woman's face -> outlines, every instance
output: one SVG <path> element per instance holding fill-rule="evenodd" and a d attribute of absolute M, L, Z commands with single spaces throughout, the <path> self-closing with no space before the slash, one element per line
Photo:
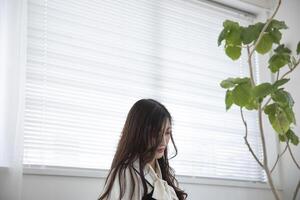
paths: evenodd
<path fill-rule="evenodd" d="M 169 120 L 166 120 L 166 122 L 165 129 L 161 131 L 163 131 L 163 139 L 161 143 L 157 149 L 155 154 L 155 158 L 157 159 L 161 158 L 164 154 L 165 149 L 166 149 L 171 136 L 172 130 L 172 128 Z"/>

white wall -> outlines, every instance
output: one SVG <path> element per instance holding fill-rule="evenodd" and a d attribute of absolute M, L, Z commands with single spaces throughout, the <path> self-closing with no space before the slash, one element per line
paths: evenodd
<path fill-rule="evenodd" d="M 54 200 L 66 200 L 70 199 L 75 200 L 81 200 L 96 199 L 104 183 L 104 178 L 73 177 L 69 176 L 50 176 L 25 174 L 23 178 L 23 200 Z M 270 191 L 271 190 L 260 188 L 239 187 L 204 184 L 203 182 L 200 184 L 181 184 L 183 188 L 189 193 L 189 199 L 207 199 L 212 200 L 216 199 L 237 200 L 248 200 L 252 199 L 261 200 L 269 200 L 274 199 Z M 300 29 L 298 20 L 300 19 L 298 12 L 300 9 L 300 0 L 284 0 L 282 7 L 279 13 L 280 18 L 286 20 L 286 22 L 291 28 L 286 34 L 285 39 L 291 47 L 295 48 L 295 44 L 300 38 Z M 285 156 L 281 165 L 283 194 L 285 195 L 283 199 L 287 200 L 291 199 L 291 192 L 300 176 L 299 171 L 297 172 L 295 167 L 292 167 L 291 159 L 287 156 Z M 298 122 L 300 119 L 300 95 L 299 91 L 300 79 L 296 77 L 300 77 L 300 69 L 297 69 L 290 82 L 288 89 L 293 95 L 296 102 L 295 109 Z M 298 146 L 297 150 L 293 149 L 296 154 L 297 159 L 300 160 L 300 151 Z M 272 135 L 274 133 L 269 130 L 266 134 Z M 299 125 L 296 129 L 299 136 Z M 270 152 L 273 153 L 273 157 L 276 156 L 276 152 Z"/>
<path fill-rule="evenodd" d="M 41 200 L 39 199 L 48 200 L 84 200 L 95 200 L 98 196 L 102 188 L 104 183 L 104 179 L 94 178 L 55 176 L 27 175 L 25 175 L 23 185 L 23 200 Z M 235 200 L 273 200 L 273 196 L 269 190 L 261 188 L 261 189 L 237 187 L 221 186 L 216 186 L 201 184 L 181 184 L 181 185 L 189 195 L 188 199 L 195 200 L 203 199 L 210 200 L 218 199 Z"/>
<path fill-rule="evenodd" d="M 22 20 L 21 20 L 23 0 L 0 0 L 0 79 L 0 200 L 14 200 L 21 199 L 22 171 L 22 157 L 21 152 L 23 141 L 22 132 L 18 130 L 19 99 L 20 95 L 19 86 L 22 79 L 21 76 L 21 68 L 20 66 L 23 61 L 21 54 L 22 45 L 22 37 L 20 37 L 21 33 L 24 33 L 21 27 Z"/>

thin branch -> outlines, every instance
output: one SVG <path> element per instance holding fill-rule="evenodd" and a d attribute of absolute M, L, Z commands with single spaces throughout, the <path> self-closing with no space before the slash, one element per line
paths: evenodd
<path fill-rule="evenodd" d="M 284 150 L 284 151 L 277 155 L 277 159 L 271 170 L 271 174 L 273 172 L 279 160 L 283 155 L 286 151 L 288 146 L 288 145 L 287 143 Z M 288 143 L 288 141 L 286 142 Z"/>
<path fill-rule="evenodd" d="M 298 61 L 293 68 L 292 68 L 284 74 L 282 75 L 280 79 L 282 79 L 290 73 L 296 69 L 300 62 L 300 58 Z"/>
<path fill-rule="evenodd" d="M 247 46 L 248 60 L 249 69 L 251 84 L 253 88 L 255 85 L 254 79 L 253 72 L 252 60 L 250 56 L 250 48 L 248 44 Z"/>
<path fill-rule="evenodd" d="M 265 103 L 262 108 L 263 111 L 267 105 L 268 105 L 272 98 L 270 96 L 269 98 Z"/>
<path fill-rule="evenodd" d="M 293 161 L 299 170 L 300 170 L 300 167 L 295 158 L 293 155 L 292 151 L 288 143 L 287 142 L 288 149 Z"/>
<path fill-rule="evenodd" d="M 262 109 L 263 111 L 265 108 L 271 100 L 271 97 L 270 97 L 263 106 Z"/>
<path fill-rule="evenodd" d="M 250 145 L 247 139 L 248 135 L 248 131 L 247 122 L 246 122 L 244 117 L 242 108 L 240 108 L 241 117 L 244 125 L 245 127 L 245 134 L 244 139 L 247 146 L 249 150 L 255 159 L 262 168 L 264 168 L 264 166 L 263 165 L 255 154 Z"/>
<path fill-rule="evenodd" d="M 276 81 L 280 80 L 279 79 L 280 70 L 278 70 L 277 73 L 276 77 Z"/>
<path fill-rule="evenodd" d="M 299 180 L 297 185 L 295 191 L 294 190 L 293 200 L 296 200 L 297 194 L 299 190 L 300 186 L 300 180 Z"/>

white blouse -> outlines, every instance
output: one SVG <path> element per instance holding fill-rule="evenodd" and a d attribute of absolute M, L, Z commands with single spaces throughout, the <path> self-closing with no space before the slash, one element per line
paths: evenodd
<path fill-rule="evenodd" d="M 148 184 L 146 184 L 148 193 L 153 192 L 152 198 L 159 200 L 179 200 L 173 188 L 164 180 L 162 178 L 161 170 L 158 162 L 156 159 L 156 171 L 152 168 L 150 164 L 146 164 L 144 171 L 145 178 L 154 188 L 154 189 Z M 141 179 L 139 175 L 132 169 L 133 175 L 133 180 L 130 178 L 131 176 L 128 167 L 125 171 L 125 179 L 126 189 L 122 200 L 129 200 L 131 197 L 131 190 L 133 186 L 132 181 L 135 183 L 135 187 L 132 199 L 135 200 L 141 200 L 143 196 L 143 188 Z M 119 176 L 117 175 L 114 181 L 109 197 L 106 198 L 106 200 L 118 200 L 120 193 L 119 180 Z M 139 160 L 136 160 L 133 165 L 135 169 L 139 170 Z M 104 186 L 103 192 L 104 192 L 108 184 Z"/>

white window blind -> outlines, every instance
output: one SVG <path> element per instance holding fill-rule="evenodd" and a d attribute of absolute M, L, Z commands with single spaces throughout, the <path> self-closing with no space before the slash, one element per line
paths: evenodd
<path fill-rule="evenodd" d="M 265 181 L 265 176 L 250 154 L 243 140 L 244 130 L 238 107 L 225 113 L 224 97 L 225 91 L 219 87 L 220 81 L 228 77 L 243 76 L 247 74 L 244 56 L 239 62 L 233 62 L 225 56 L 223 49 L 217 46 L 217 38 L 225 19 L 237 20 L 242 24 L 248 24 L 250 19 L 243 15 L 235 13 L 193 0 L 138 0 L 116 1 L 106 0 L 97 1 L 77 0 L 28 0 L 28 36 L 24 130 L 24 165 L 30 165 L 102 169 L 109 169 L 126 116 L 131 106 L 140 98 L 153 98 L 162 102 L 169 110 L 174 118 L 173 134 L 180 154 L 170 162 L 179 175 L 258 181 Z M 256 116 L 250 113 L 246 113 L 250 133 L 249 140 L 257 155 L 261 158 L 261 149 L 259 141 Z"/>

